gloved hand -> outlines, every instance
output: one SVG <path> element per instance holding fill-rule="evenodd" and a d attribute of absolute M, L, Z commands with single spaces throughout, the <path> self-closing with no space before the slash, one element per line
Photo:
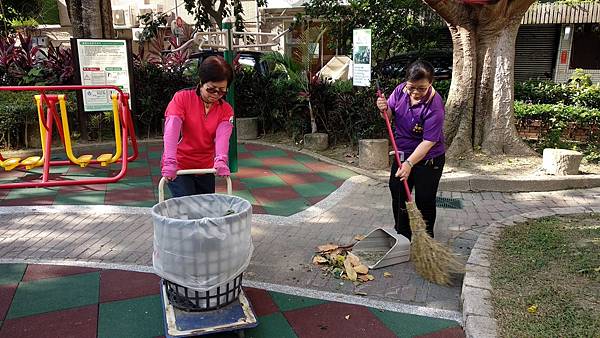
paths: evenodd
<path fill-rule="evenodd" d="M 220 155 L 215 158 L 213 167 L 216 171 L 216 175 L 219 176 L 230 176 L 230 170 L 228 166 L 228 157 L 223 155 Z"/>
<path fill-rule="evenodd" d="M 163 165 L 163 167 L 161 171 L 162 176 L 166 178 L 168 181 L 172 181 L 177 177 L 177 173 L 176 167 L 175 165 Z"/>

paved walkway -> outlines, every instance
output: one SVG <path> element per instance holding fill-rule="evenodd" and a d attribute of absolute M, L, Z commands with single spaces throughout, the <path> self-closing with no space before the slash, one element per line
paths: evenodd
<path fill-rule="evenodd" d="M 375 281 L 357 286 L 322 274 L 321 270 L 310 264 L 314 248 L 324 242 L 351 243 L 355 235 L 364 234 L 376 227 L 391 227 L 392 219 L 389 192 L 386 184 L 363 176 L 354 176 L 345 181 L 338 190 L 314 205 L 289 217 L 270 215 L 255 215 L 253 221 L 253 236 L 255 251 L 246 274 L 247 285 L 274 291 L 302 295 L 312 292 L 317 298 L 360 304 L 402 312 L 461 321 L 462 316 L 460 303 L 461 277 L 457 276 L 454 287 L 441 287 L 425 281 L 418 276 L 410 262 L 374 271 Z M 149 272 L 151 264 L 152 240 L 152 224 L 148 209 L 101 206 L 87 206 L 71 207 L 49 206 L 26 208 L 0 208 L 3 222 L 0 226 L 0 262 L 47 262 L 71 264 L 105 263 Z M 476 193 L 440 192 L 441 197 L 462 199 L 464 209 L 438 209 L 438 222 L 436 226 L 436 238 L 449 244 L 466 259 L 478 235 L 492 222 L 526 212 L 571 206 L 600 207 L 600 187 L 595 189 L 521 193 L 480 192 Z M 383 272 L 391 272 L 392 278 L 383 278 Z M 357 292 L 368 295 L 358 297 Z"/>
<path fill-rule="evenodd" d="M 108 269 L 42 265 L 10 264 L 0 266 L 0 338 L 85 337 L 113 338 L 120 337 L 156 337 L 165 335 L 158 277 L 154 274 Z M 289 338 L 296 337 L 432 337 L 465 337 L 457 322 L 375 309 L 365 306 L 340 303 L 247 287 L 245 292 L 256 314 L 259 324 L 256 328 L 245 330 L 246 337 L 266 338 L 277 337 Z M 211 335 L 210 337 L 236 337 L 233 333 Z"/>

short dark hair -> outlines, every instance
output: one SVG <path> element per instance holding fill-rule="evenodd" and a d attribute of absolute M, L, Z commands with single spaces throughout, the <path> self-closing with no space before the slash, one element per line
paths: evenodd
<path fill-rule="evenodd" d="M 418 81 L 423 79 L 427 79 L 431 83 L 433 82 L 434 74 L 434 69 L 432 65 L 427 61 L 419 59 L 410 64 L 407 68 L 406 73 L 406 80 L 411 82 Z"/>
<path fill-rule="evenodd" d="M 226 80 L 228 86 L 232 83 L 233 79 L 233 71 L 231 65 L 228 64 L 222 56 L 214 56 L 214 55 L 206 58 L 199 67 L 199 71 L 200 85 L 209 82 L 218 82 Z"/>

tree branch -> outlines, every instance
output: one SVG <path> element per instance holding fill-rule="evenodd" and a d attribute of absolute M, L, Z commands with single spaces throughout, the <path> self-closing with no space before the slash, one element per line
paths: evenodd
<path fill-rule="evenodd" d="M 518 16 L 522 16 L 529 8 L 535 1 L 536 0 L 511 0 L 508 6 L 509 6 L 508 11 L 511 15 Z"/>
<path fill-rule="evenodd" d="M 467 5 L 462 5 L 454 1 L 442 0 L 423 0 L 426 4 L 439 14 L 445 21 L 454 26 L 461 26 L 467 22 L 470 15 L 469 10 Z"/>

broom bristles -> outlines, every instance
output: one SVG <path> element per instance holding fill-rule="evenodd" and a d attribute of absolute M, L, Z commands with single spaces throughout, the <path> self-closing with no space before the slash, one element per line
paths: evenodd
<path fill-rule="evenodd" d="M 417 272 L 425 279 L 437 284 L 446 285 L 450 285 L 450 274 L 453 272 L 463 272 L 464 266 L 454 255 L 450 249 L 433 239 L 426 231 L 426 224 L 422 217 L 421 213 L 413 202 L 407 202 L 406 204 L 409 217 L 412 235 L 410 255 Z"/>

